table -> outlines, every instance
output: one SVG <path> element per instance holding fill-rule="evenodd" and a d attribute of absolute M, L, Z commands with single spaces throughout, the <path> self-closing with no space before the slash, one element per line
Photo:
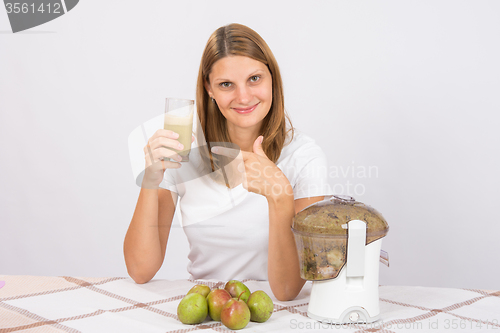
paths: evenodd
<path fill-rule="evenodd" d="M 225 282 L 213 280 L 153 280 L 145 284 L 139 285 L 129 278 L 115 277 L 110 278 L 21 276 L 0 275 L 0 302 L 0 332 L 93 332 L 145 333 L 168 332 L 225 332 L 230 331 L 219 322 L 206 321 L 198 325 L 185 325 L 179 322 L 176 315 L 177 304 L 194 284 L 203 283 L 213 288 L 223 286 Z M 267 281 L 243 280 L 251 291 L 263 290 L 272 297 L 275 305 L 273 315 L 266 323 L 250 323 L 242 332 L 412 332 L 500 331 L 500 291 L 491 291 L 467 289 L 435 288 L 412 286 L 380 286 L 380 297 L 381 319 L 375 323 L 364 325 L 337 326 L 319 323 L 306 317 L 311 285 L 309 281 L 295 300 L 287 302 L 277 301 L 273 296 Z"/>

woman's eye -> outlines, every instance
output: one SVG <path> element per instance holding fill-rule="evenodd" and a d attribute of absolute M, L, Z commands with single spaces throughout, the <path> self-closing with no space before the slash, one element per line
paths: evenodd
<path fill-rule="evenodd" d="M 253 82 L 255 82 L 259 80 L 260 78 L 260 76 L 256 76 L 258 75 L 250 77 L 250 81 Z"/>
<path fill-rule="evenodd" d="M 228 88 L 232 85 L 231 84 L 230 82 L 222 82 L 224 83 L 220 83 L 220 86 L 223 88 Z"/>

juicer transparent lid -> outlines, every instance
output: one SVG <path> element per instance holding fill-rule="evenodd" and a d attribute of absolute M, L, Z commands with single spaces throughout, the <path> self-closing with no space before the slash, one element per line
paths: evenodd
<path fill-rule="evenodd" d="M 385 236 L 387 234 L 389 227 L 383 216 L 373 208 L 360 202 L 349 196 L 335 195 L 329 198 L 315 203 L 298 212 L 293 219 L 292 230 L 312 236 L 347 237 L 347 231 L 345 224 L 353 220 L 360 220 L 366 222 L 367 226 L 366 235 L 366 245 Z"/>

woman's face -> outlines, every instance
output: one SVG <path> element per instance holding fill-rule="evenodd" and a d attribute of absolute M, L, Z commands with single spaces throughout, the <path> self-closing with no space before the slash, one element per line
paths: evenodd
<path fill-rule="evenodd" d="M 212 65 L 212 70 L 209 76 L 209 82 L 205 86 L 210 96 L 214 98 L 221 112 L 227 120 L 228 128 L 230 132 L 241 129 L 247 129 L 259 131 L 263 120 L 268 113 L 272 103 L 272 77 L 266 65 L 261 62 L 245 56 L 229 56 L 219 60 Z"/>

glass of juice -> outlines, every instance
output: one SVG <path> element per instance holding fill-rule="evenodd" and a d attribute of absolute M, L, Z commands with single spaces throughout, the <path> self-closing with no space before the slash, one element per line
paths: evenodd
<path fill-rule="evenodd" d="M 166 106 L 164 120 L 164 129 L 172 131 L 179 134 L 179 138 L 177 140 L 185 147 L 181 150 L 175 150 L 181 157 L 183 162 L 189 162 L 189 154 L 191 149 L 192 135 L 193 122 L 194 104 L 194 100 L 173 98 L 166 98 Z"/>

